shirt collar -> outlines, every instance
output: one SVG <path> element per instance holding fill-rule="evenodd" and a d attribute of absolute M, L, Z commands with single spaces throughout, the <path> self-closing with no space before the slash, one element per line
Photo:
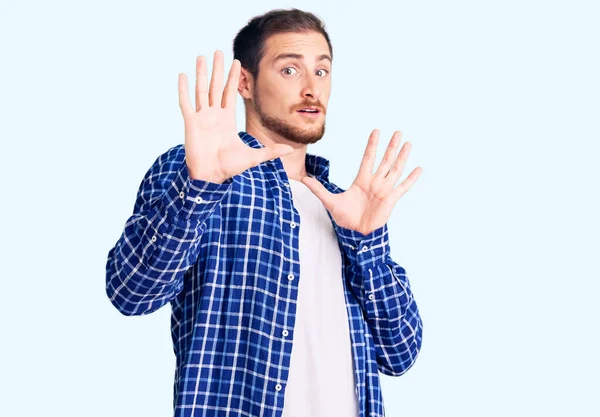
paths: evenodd
<path fill-rule="evenodd" d="M 329 160 L 321 156 L 307 152 L 306 155 L 305 164 L 306 170 L 309 175 L 328 182 L 329 180 L 329 168 L 330 164 Z M 246 132 L 240 131 L 238 134 L 243 141 L 249 146 L 255 148 L 260 148 L 265 147 L 263 143 L 253 136 Z"/>

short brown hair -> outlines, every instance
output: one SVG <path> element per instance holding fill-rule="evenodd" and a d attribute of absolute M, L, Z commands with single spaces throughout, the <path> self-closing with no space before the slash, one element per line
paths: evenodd
<path fill-rule="evenodd" d="M 325 24 L 319 17 L 312 13 L 303 11 L 295 8 L 289 9 L 278 9 L 272 10 L 262 15 L 252 18 L 245 27 L 238 32 L 233 42 L 233 47 L 234 59 L 238 59 L 243 67 L 251 73 L 255 79 L 258 75 L 259 64 L 264 55 L 264 45 L 268 37 L 277 33 L 314 31 L 322 34 L 326 39 L 332 59 L 333 59 L 333 52 L 331 42 L 328 34 L 325 29 Z"/>

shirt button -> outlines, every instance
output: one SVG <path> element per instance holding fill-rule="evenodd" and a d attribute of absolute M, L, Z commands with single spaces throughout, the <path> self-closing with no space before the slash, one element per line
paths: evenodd
<path fill-rule="evenodd" d="M 287 337 L 289 333 L 288 330 L 284 330 L 283 329 L 282 334 L 285 338 L 286 335 Z"/>
<path fill-rule="evenodd" d="M 151 239 L 153 241 L 151 242 L 156 242 L 157 240 L 157 239 L 156 235 L 153 235 Z"/>
<path fill-rule="evenodd" d="M 365 252 L 369 250 L 370 249 L 366 246 L 363 246 L 362 251 L 363 252 Z"/>
<path fill-rule="evenodd" d="M 204 200 L 200 197 L 202 196 L 198 196 L 195 198 L 195 202 L 198 204 L 199 204 Z"/>
<path fill-rule="evenodd" d="M 277 384 L 275 387 L 275 388 L 277 391 L 281 391 L 282 387 L 281 384 Z"/>
<path fill-rule="evenodd" d="M 368 300 L 373 300 L 375 297 L 375 295 L 371 293 L 372 294 L 369 294 L 368 298 L 370 299 Z"/>
<path fill-rule="evenodd" d="M 290 184 L 288 183 L 284 183 L 285 187 L 290 187 Z"/>
<path fill-rule="evenodd" d="M 293 273 L 290 273 L 288 276 L 288 280 L 290 280 L 290 281 L 294 279 L 294 277 Z"/>
<path fill-rule="evenodd" d="M 292 221 L 290 225 L 292 227 L 290 228 L 295 228 L 297 224 L 296 223 Z"/>
<path fill-rule="evenodd" d="M 179 194 L 179 196 L 182 200 L 185 196 L 185 194 L 182 190 Z"/>

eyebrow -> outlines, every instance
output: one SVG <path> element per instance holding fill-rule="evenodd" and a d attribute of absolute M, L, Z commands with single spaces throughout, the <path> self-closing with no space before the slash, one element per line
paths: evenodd
<path fill-rule="evenodd" d="M 277 61 L 290 58 L 299 59 L 303 59 L 304 57 L 303 55 L 294 53 L 282 53 L 278 55 L 277 55 L 273 61 L 273 63 L 277 62 Z M 330 56 L 326 54 L 324 54 L 317 57 L 317 61 L 328 60 L 332 63 L 332 60 Z"/>

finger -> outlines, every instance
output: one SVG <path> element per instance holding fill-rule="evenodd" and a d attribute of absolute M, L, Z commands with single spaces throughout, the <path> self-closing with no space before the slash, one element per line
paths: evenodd
<path fill-rule="evenodd" d="M 380 133 L 379 129 L 374 129 L 371 133 L 368 141 L 358 173 L 357 178 L 362 177 L 370 178 L 373 172 L 373 168 L 376 155 L 377 147 Z"/>
<path fill-rule="evenodd" d="M 409 142 L 405 142 L 400 151 L 397 157 L 384 180 L 385 183 L 392 187 L 393 187 L 402 174 L 408 157 L 412 148 L 412 144 Z"/>
<path fill-rule="evenodd" d="M 223 63 L 223 55 L 222 51 L 218 50 L 214 52 L 213 66 L 211 80 L 210 84 L 209 101 L 209 105 L 213 106 L 217 104 L 221 107 L 221 100 L 222 96 L 224 64 Z"/>
<path fill-rule="evenodd" d="M 326 189 L 317 179 L 306 176 L 301 179 L 301 182 L 307 186 L 319 199 L 323 204 L 327 210 L 331 212 L 335 204 L 335 195 Z"/>
<path fill-rule="evenodd" d="M 197 58 L 196 69 L 196 111 L 198 111 L 202 108 L 206 108 L 208 105 L 208 84 L 207 67 L 206 60 L 204 56 L 200 56 Z"/>
<path fill-rule="evenodd" d="M 178 85 L 179 105 L 183 115 L 186 119 L 193 111 L 192 102 L 191 104 L 189 93 L 189 88 L 186 74 L 180 73 L 178 80 Z"/>
<path fill-rule="evenodd" d="M 423 171 L 422 167 L 416 167 L 407 178 L 392 191 L 393 199 L 397 200 L 409 190 L 417 180 Z"/>
<path fill-rule="evenodd" d="M 395 131 L 389 143 L 383 158 L 374 176 L 378 176 L 382 178 L 387 175 L 396 155 L 396 151 L 400 143 L 401 131 Z"/>
<path fill-rule="evenodd" d="M 235 108 L 238 88 L 241 70 L 241 64 L 238 59 L 234 59 L 231 67 L 223 94 L 222 108 L 231 107 Z"/>
<path fill-rule="evenodd" d="M 284 155 L 294 152 L 294 148 L 292 146 L 283 144 L 274 144 L 276 145 L 261 147 L 263 148 L 247 148 L 251 155 L 248 159 L 252 166 L 256 166 L 266 161 L 270 160 L 275 159 Z"/>

